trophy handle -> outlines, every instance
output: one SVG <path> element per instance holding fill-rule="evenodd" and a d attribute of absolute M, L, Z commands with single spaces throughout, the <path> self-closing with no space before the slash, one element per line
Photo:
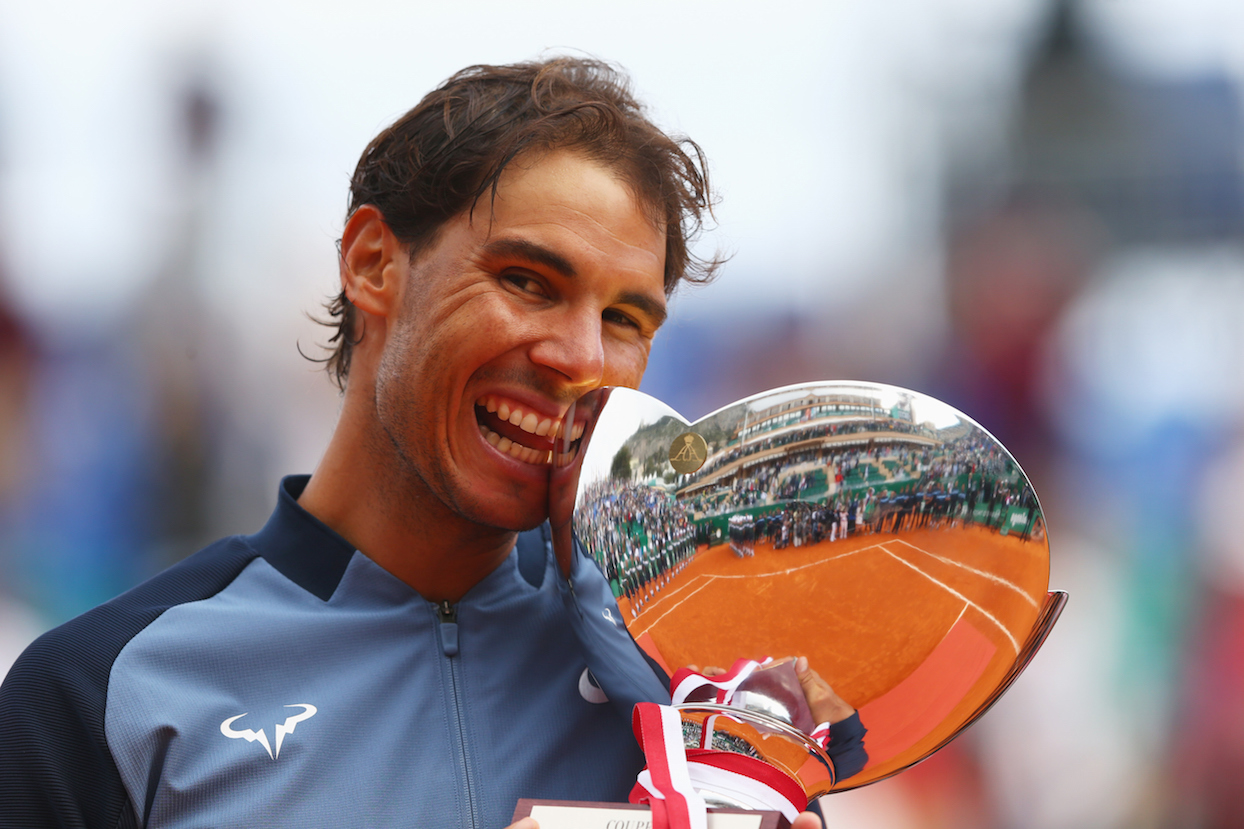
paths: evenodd
<path fill-rule="evenodd" d="M 1069 598 L 1069 592 L 1062 590 L 1049 591 L 1031 631 L 1011 668 L 994 691 L 965 722 L 960 731 L 968 727 L 992 707 L 1025 669 L 1042 646 L 1065 607 Z M 946 744 L 954 735 L 938 746 Z"/>

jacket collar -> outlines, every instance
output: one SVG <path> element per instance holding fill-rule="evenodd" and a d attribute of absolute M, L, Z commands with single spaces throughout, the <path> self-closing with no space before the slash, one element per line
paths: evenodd
<path fill-rule="evenodd" d="M 310 479 L 310 475 L 291 475 L 281 480 L 276 508 L 263 528 L 247 540 L 273 567 L 304 589 L 325 601 L 331 598 L 357 549 L 333 530 L 300 506 L 297 501 Z"/>

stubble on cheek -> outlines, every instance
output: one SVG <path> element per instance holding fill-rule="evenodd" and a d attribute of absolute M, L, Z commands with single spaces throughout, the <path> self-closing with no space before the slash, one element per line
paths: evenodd
<path fill-rule="evenodd" d="M 394 330 L 376 371 L 374 398 L 374 412 L 379 428 L 371 432 L 369 449 L 383 466 L 386 513 L 401 521 L 408 521 L 415 511 L 444 510 L 482 525 L 493 525 L 476 501 L 476 496 L 457 475 L 449 444 L 456 424 L 445 420 L 456 410 L 444 377 L 434 368 L 441 360 L 429 344 L 420 350 L 417 332 L 403 328 Z"/>
<path fill-rule="evenodd" d="M 426 421 L 426 416 L 420 409 L 419 396 L 415 387 L 418 383 L 411 368 L 410 333 L 403 328 L 393 331 L 377 368 L 374 387 L 374 415 L 380 429 L 369 434 L 369 449 L 383 466 L 385 479 L 391 487 L 401 490 L 390 495 L 409 497 L 420 489 L 426 489 L 428 485 L 421 470 L 422 452 L 413 442 L 422 421 Z"/>

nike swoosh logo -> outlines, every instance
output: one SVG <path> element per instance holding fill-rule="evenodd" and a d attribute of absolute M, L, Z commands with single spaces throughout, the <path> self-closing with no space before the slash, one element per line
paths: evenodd
<path fill-rule="evenodd" d="M 578 689 L 580 694 L 587 702 L 595 704 L 601 704 L 610 701 L 604 691 L 592 680 L 594 679 L 590 674 L 589 669 L 585 668 L 580 676 L 578 684 Z"/>

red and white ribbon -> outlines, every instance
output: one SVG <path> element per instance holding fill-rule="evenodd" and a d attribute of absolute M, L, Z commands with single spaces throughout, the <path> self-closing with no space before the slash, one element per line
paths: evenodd
<path fill-rule="evenodd" d="M 791 822 L 808 806 L 802 784 L 789 773 L 754 758 L 731 752 L 684 748 L 681 717 L 674 708 L 650 703 L 638 703 L 633 712 L 633 728 L 649 765 L 638 776 L 629 798 L 632 803 L 648 804 L 652 811 L 652 829 L 707 829 L 707 808 L 699 791 L 710 791 L 744 808 L 779 811 Z"/>
<path fill-rule="evenodd" d="M 791 823 L 807 806 L 807 796 L 801 783 L 789 773 L 755 758 L 737 753 L 713 750 L 691 749 L 687 751 L 687 765 L 692 783 L 698 791 L 711 792 L 722 795 L 723 799 L 748 809 L 779 811 Z"/>
<path fill-rule="evenodd" d="M 673 705 L 682 704 L 693 693 L 703 688 L 710 687 L 716 689 L 715 698 L 710 701 L 728 705 L 738 687 L 758 668 L 771 662 L 771 658 L 767 657 L 762 661 L 738 659 L 728 672 L 720 675 L 709 677 L 686 668 L 678 669 L 671 681 L 671 694 Z"/>
<path fill-rule="evenodd" d="M 707 810 L 703 798 L 696 792 L 689 773 L 680 715 L 672 707 L 643 702 L 635 706 L 633 714 L 633 729 L 649 766 L 639 774 L 636 785 L 629 796 L 632 803 L 648 803 L 652 812 L 652 829 L 707 829 Z"/>

